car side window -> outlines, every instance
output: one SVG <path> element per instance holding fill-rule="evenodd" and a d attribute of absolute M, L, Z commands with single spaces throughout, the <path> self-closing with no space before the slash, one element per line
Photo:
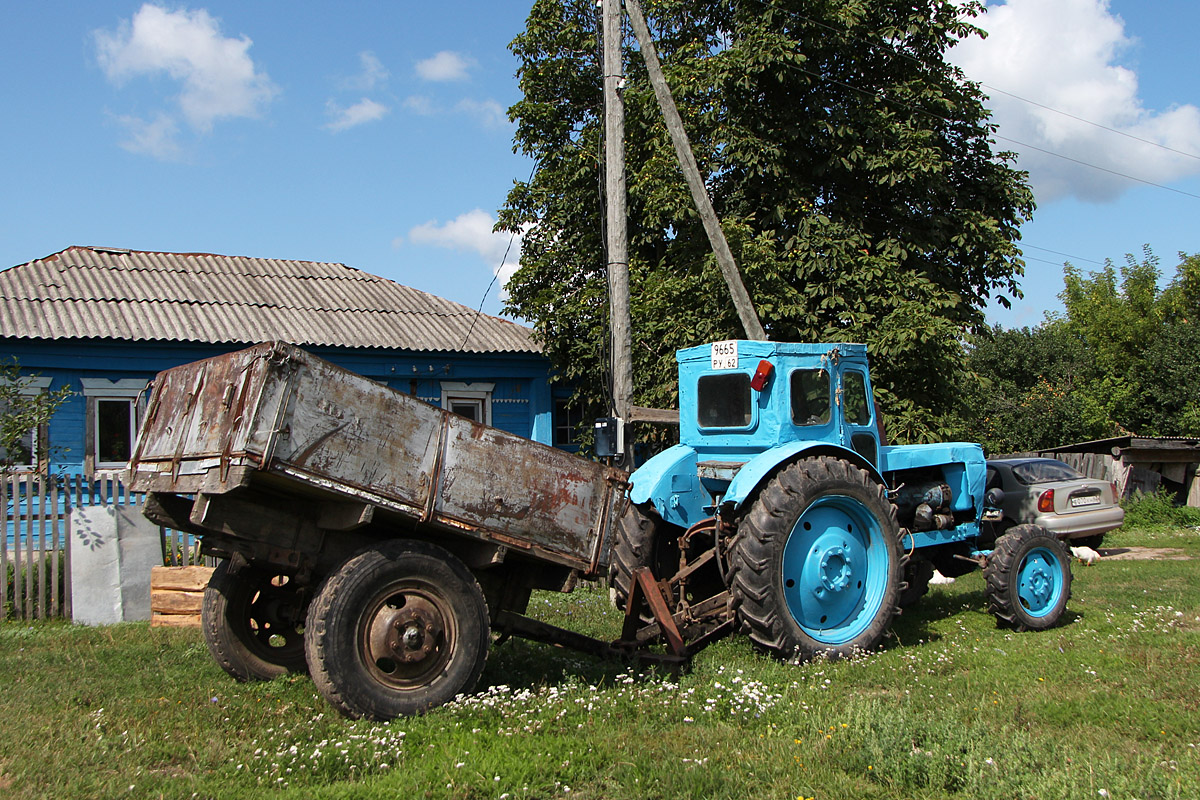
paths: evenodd
<path fill-rule="evenodd" d="M 1002 487 L 1002 479 L 998 470 L 993 467 L 988 467 L 986 476 L 985 489 L 1000 488 Z"/>

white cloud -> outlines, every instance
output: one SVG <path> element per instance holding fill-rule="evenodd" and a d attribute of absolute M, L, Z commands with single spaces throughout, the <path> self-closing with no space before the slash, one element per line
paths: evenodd
<path fill-rule="evenodd" d="M 408 110 L 421 116 L 433 116 L 438 112 L 432 100 L 426 96 L 414 95 L 405 99 L 404 103 L 404 107 Z"/>
<path fill-rule="evenodd" d="M 950 50 L 950 60 L 962 67 L 969 78 L 984 83 L 999 131 L 999 147 L 1020 152 L 1019 167 L 1029 171 L 1038 201 L 1045 203 L 1067 195 L 1094 202 L 1110 201 L 1139 183 L 1006 141 L 1012 139 L 1115 172 L 1158 183 L 1167 183 L 1200 172 L 1200 161 L 1071 118 L 1053 109 L 1180 151 L 1200 153 L 1200 108 L 1183 104 L 1161 112 L 1145 108 L 1139 96 L 1137 73 L 1120 63 L 1120 58 L 1137 43 L 1126 34 L 1123 20 L 1110 11 L 1108 0 L 1009 0 L 1004 4 L 989 4 L 987 13 L 974 22 L 989 33 L 987 40 L 970 39 Z M 1050 108 L 1045 109 L 995 91 L 1001 90 Z"/>
<path fill-rule="evenodd" d="M 407 111 L 420 116 L 431 117 L 454 113 L 465 115 L 477 122 L 481 127 L 489 129 L 503 129 L 509 126 L 510 122 L 504 107 L 494 100 L 488 99 L 480 101 L 469 99 L 461 99 L 451 107 L 444 105 L 425 95 L 412 95 L 403 100 L 403 106 Z"/>
<path fill-rule="evenodd" d="M 132 78 L 165 74 L 182 85 L 176 100 L 183 118 L 194 131 L 208 133 L 214 122 L 223 118 L 259 116 L 278 91 L 265 72 L 260 71 L 247 53 L 253 41 L 246 37 L 232 38 L 221 35 L 219 22 L 202 9 L 194 11 L 169 11 L 153 4 L 144 4 L 129 21 L 121 22 L 116 31 L 94 31 L 99 64 L 110 81 L 120 86 Z M 161 115 L 153 124 L 161 134 L 169 127 Z"/>
<path fill-rule="evenodd" d="M 456 105 L 456 109 L 477 119 L 486 128 L 499 128 L 507 126 L 509 122 L 505 109 L 497 102 L 493 100 L 478 101 L 467 99 L 463 99 Z"/>
<path fill-rule="evenodd" d="M 370 51 L 359 52 L 361 71 L 356 75 L 342 82 L 342 88 L 352 91 L 370 92 L 385 85 L 391 74 L 374 53 Z"/>
<path fill-rule="evenodd" d="M 512 234 L 492 231 L 497 219 L 483 209 L 474 209 L 444 223 L 430 221 L 412 228 L 407 235 L 413 244 L 429 245 L 477 254 L 487 263 L 503 288 L 506 284 L 519 265 L 521 239 L 518 235 L 509 250 L 509 244 Z M 392 243 L 397 246 L 401 240 L 397 239 Z M 503 257 L 508 248 L 508 258 Z"/>
<path fill-rule="evenodd" d="M 429 58 L 416 63 L 416 71 L 421 78 L 428 81 L 439 82 L 460 81 L 468 78 L 469 69 L 474 65 L 473 61 L 459 53 L 451 51 L 442 51 Z"/>
<path fill-rule="evenodd" d="M 381 119 L 388 113 L 389 109 L 385 105 L 367 98 L 363 98 L 358 102 L 347 107 L 341 107 L 331 100 L 327 104 L 327 112 L 333 119 L 324 127 L 333 132 L 340 132 L 363 124 Z"/>
<path fill-rule="evenodd" d="M 178 140 L 178 123 L 169 115 L 161 113 L 150 120 L 132 116 L 121 116 L 116 119 L 128 132 L 129 136 L 126 140 L 120 142 L 120 146 L 130 152 L 149 155 L 163 161 L 174 161 L 182 158 L 182 148 Z"/>

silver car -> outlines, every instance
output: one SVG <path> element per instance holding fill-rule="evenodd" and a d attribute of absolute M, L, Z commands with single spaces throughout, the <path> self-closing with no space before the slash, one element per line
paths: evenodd
<path fill-rule="evenodd" d="M 1115 484 L 1103 480 L 1087 478 L 1065 462 L 1047 458 L 1013 458 L 988 460 L 986 488 L 1000 487 L 1004 492 L 1003 522 L 995 524 L 997 536 L 1013 525 L 1027 523 L 1038 525 L 1074 545 L 1096 548 L 1101 546 L 1105 533 L 1118 527 L 1123 523 L 1125 512 L 1118 504 Z"/>

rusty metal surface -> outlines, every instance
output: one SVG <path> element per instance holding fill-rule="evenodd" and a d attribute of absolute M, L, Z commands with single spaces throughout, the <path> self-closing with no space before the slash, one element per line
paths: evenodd
<path fill-rule="evenodd" d="M 276 342 L 167 371 L 156 382 L 130 471 L 132 485 L 137 491 L 220 492 L 265 473 L 285 479 L 283 485 L 369 503 L 432 525 L 450 535 L 465 535 L 492 541 L 597 574 L 606 566 L 617 509 L 624 504 L 624 473 L 499 430 L 474 423 L 338 367 L 291 346 Z"/>

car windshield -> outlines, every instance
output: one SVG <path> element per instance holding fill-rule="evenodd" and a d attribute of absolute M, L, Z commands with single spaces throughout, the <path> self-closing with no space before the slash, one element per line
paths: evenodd
<path fill-rule="evenodd" d="M 1012 475 L 1023 484 L 1031 484 L 1078 479 L 1083 477 L 1081 473 L 1065 463 L 1055 460 L 1039 460 L 1017 464 L 1012 467 Z"/>

